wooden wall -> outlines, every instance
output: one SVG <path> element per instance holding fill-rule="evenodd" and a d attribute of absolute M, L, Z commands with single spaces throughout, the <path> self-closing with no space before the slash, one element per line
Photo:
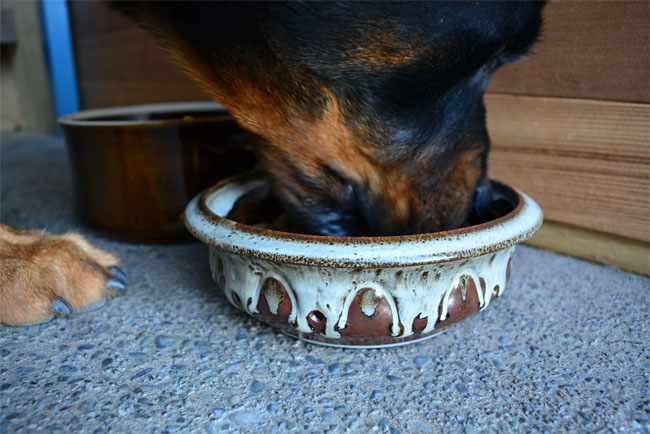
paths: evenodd
<path fill-rule="evenodd" d="M 488 112 L 488 126 L 493 145 L 490 161 L 491 175 L 523 190 L 539 202 L 549 223 L 532 243 L 649 274 L 648 243 L 650 239 L 650 179 L 649 10 L 647 1 L 552 1 L 546 6 L 543 36 L 530 58 L 507 66 L 496 73 L 485 99 Z M 188 80 L 168 61 L 149 35 L 97 2 L 70 2 L 82 106 L 86 108 L 151 102 L 207 99 L 200 88 Z M 594 242 L 577 243 L 586 233 L 591 234 Z M 587 246 L 576 250 L 575 245 Z"/>
<path fill-rule="evenodd" d="M 488 113 L 488 127 L 493 145 L 490 161 L 491 175 L 518 187 L 536 199 L 542 207 L 547 221 L 553 222 L 545 226 L 533 243 L 590 259 L 621 266 L 646 274 L 650 274 L 650 186 L 649 3 L 645 1 L 551 1 L 545 9 L 544 33 L 531 58 L 505 67 L 494 76 L 485 99 Z M 585 242 L 585 232 L 580 229 L 590 229 L 592 243 Z"/>

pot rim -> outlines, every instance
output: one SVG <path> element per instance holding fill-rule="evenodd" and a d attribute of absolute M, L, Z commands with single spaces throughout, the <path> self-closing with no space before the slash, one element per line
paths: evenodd
<path fill-rule="evenodd" d="M 207 244 L 239 255 L 286 264 L 339 268 L 389 268 L 449 262 L 493 253 L 519 243 L 531 237 L 541 225 L 543 218 L 542 210 L 529 196 L 518 190 L 493 180 L 491 181 L 517 195 L 518 204 L 512 211 L 501 217 L 481 224 L 448 231 L 412 235 L 369 237 L 333 237 L 290 233 L 250 226 L 227 219 L 214 210 L 219 204 L 219 199 L 233 203 L 222 214 L 227 215 L 235 201 L 245 193 L 267 182 L 259 173 L 254 172 L 225 179 L 199 194 L 187 205 L 184 216 L 185 225 L 194 236 Z"/>
<path fill-rule="evenodd" d="M 182 124 L 212 122 L 224 119 L 233 119 L 221 104 L 211 101 L 195 101 L 193 102 L 155 103 L 93 109 L 84 110 L 64 115 L 58 118 L 58 122 L 61 126 L 70 127 L 133 127 L 149 127 L 172 126 Z M 215 116 L 187 119 L 178 118 L 174 119 L 120 120 L 93 120 L 93 118 L 116 116 L 124 116 L 154 112 L 159 113 L 175 112 L 177 111 L 191 111 L 195 112 L 210 111 L 223 111 L 223 113 Z"/>

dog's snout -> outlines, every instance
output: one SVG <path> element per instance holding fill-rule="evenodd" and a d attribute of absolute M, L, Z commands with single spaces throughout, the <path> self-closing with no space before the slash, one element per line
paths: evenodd
<path fill-rule="evenodd" d="M 330 212 L 320 212 L 311 214 L 309 218 L 301 220 L 303 225 L 307 224 L 306 231 L 315 234 L 330 236 L 376 236 L 395 235 L 400 232 L 391 213 L 373 199 L 373 195 L 356 183 L 351 182 L 344 185 L 345 199 L 340 205 L 331 207 Z M 308 202 L 315 203 L 311 198 Z"/>
<path fill-rule="evenodd" d="M 480 179 L 478 183 L 474 192 L 472 204 L 473 206 L 473 212 L 480 214 L 484 214 L 489 207 L 492 202 L 493 195 L 493 191 L 492 186 L 488 178 L 484 178 L 486 177 Z"/>
<path fill-rule="evenodd" d="M 485 176 L 478 183 L 474 195 L 472 203 L 472 208 L 466 223 L 467 225 L 483 223 L 501 217 L 515 208 L 516 204 L 512 197 L 505 195 L 497 189 L 494 189 L 492 182 Z"/>

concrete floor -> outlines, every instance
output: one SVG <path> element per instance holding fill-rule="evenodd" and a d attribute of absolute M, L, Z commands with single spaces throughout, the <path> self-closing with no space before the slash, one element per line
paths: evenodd
<path fill-rule="evenodd" d="M 0 327 L 0 432 L 372 432 L 650 432 L 649 278 L 528 247 L 518 247 L 508 291 L 492 307 L 429 341 L 384 350 L 348 350 L 311 345 L 281 335 L 232 308 L 211 282 L 207 264 L 207 248 L 198 242 L 168 246 L 121 243 L 104 238 L 76 220 L 64 146 L 60 141 L 36 136 L 4 135 L 1 151 L 1 222 L 23 228 L 46 228 L 54 232 L 79 231 L 101 246 L 121 254 L 129 283 L 128 291 L 96 311 L 29 327 Z"/>

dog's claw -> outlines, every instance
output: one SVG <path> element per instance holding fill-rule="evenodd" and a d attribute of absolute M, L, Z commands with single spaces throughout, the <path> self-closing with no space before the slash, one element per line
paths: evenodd
<path fill-rule="evenodd" d="M 113 279 L 117 280 L 125 284 L 127 279 L 126 274 L 119 268 L 115 266 L 111 266 L 107 268 L 112 274 Z"/>
<path fill-rule="evenodd" d="M 113 277 L 108 280 L 106 284 L 106 289 L 111 289 L 122 290 L 126 288 L 126 283 Z"/>
<path fill-rule="evenodd" d="M 63 298 L 59 297 L 52 302 L 51 309 L 55 317 L 66 316 L 70 315 L 72 313 L 72 309 L 68 303 L 63 299 Z"/>

